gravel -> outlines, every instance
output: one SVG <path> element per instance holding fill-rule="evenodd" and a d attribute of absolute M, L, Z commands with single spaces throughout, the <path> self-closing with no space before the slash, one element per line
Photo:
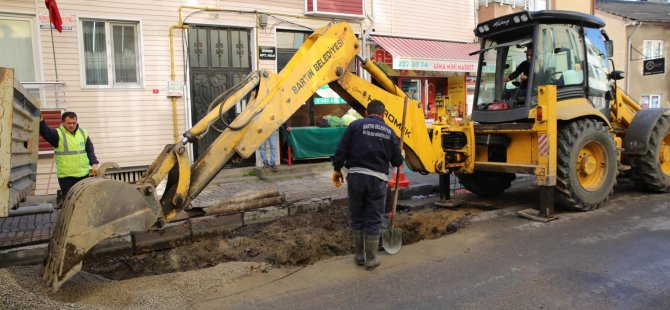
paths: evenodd
<path fill-rule="evenodd" d="M 55 293 L 45 286 L 41 279 L 41 266 L 16 266 L 0 269 L 0 309 L 183 309 L 187 308 L 205 292 L 215 289 L 220 291 L 229 288 L 234 280 L 253 273 L 266 271 L 271 268 L 268 264 L 252 262 L 231 262 L 204 269 L 153 276 L 143 277 L 120 281 L 111 281 L 82 271 L 67 282 Z"/>

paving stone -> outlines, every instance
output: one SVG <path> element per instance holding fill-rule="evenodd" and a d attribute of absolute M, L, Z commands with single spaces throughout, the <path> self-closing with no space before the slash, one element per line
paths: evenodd
<path fill-rule="evenodd" d="M 122 235 L 116 236 L 104 240 L 92 248 L 90 252 L 98 254 L 100 253 L 117 252 L 133 252 L 133 244 L 132 237 L 130 233 Z"/>
<path fill-rule="evenodd" d="M 46 252 L 48 244 L 44 243 L 46 244 L 41 244 L 21 247 L 4 250 L 0 251 L 0 267 L 15 265 L 22 265 L 39 264 L 42 262 Z"/>
<path fill-rule="evenodd" d="M 0 218 L 0 233 L 5 231 L 5 228 L 8 227 L 10 222 L 11 222 L 11 218 Z"/>
<path fill-rule="evenodd" d="M 174 224 L 169 224 L 163 229 L 159 231 L 136 232 L 132 232 L 133 244 L 135 254 L 150 252 L 165 249 L 172 248 L 192 241 L 190 222 L 186 221 Z"/>
<path fill-rule="evenodd" d="M 242 226 L 242 215 L 238 213 L 239 214 L 220 215 L 203 217 L 190 219 L 192 231 L 194 237 L 220 233 L 232 230 Z"/>
<path fill-rule="evenodd" d="M 314 199 L 307 201 L 302 201 L 291 204 L 287 207 L 288 213 L 291 216 L 293 216 L 304 212 L 318 210 L 318 209 L 330 206 L 332 202 L 332 198 L 325 198 L 323 199 Z"/>
<path fill-rule="evenodd" d="M 246 225 L 265 222 L 279 218 L 289 216 L 288 209 L 284 207 L 269 207 L 265 208 L 249 211 L 243 213 L 243 224 Z"/>

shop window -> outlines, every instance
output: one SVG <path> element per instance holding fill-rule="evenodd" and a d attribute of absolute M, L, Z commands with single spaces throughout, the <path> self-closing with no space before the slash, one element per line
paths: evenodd
<path fill-rule="evenodd" d="M 644 48 L 644 51 L 643 51 L 645 59 L 654 59 L 663 57 L 663 41 L 661 40 L 644 40 L 643 44 Z"/>
<path fill-rule="evenodd" d="M 106 87 L 104 86 L 115 87 L 141 86 L 141 69 L 138 22 L 121 22 L 97 20 L 81 20 L 82 31 L 83 71 L 85 77 L 84 86 Z"/>
<path fill-rule="evenodd" d="M 641 98 L 640 105 L 644 108 L 660 108 L 661 102 L 661 96 L 659 95 L 642 95 Z"/>

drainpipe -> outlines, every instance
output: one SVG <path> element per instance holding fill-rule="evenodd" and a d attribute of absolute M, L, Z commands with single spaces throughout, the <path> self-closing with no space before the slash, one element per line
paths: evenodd
<path fill-rule="evenodd" d="M 361 50 L 363 59 L 369 59 L 370 55 L 368 48 L 368 41 L 369 33 L 373 28 L 375 24 L 374 17 L 374 0 L 370 0 L 371 9 L 370 15 L 366 14 L 367 19 L 371 22 L 367 29 L 363 30 L 363 26 L 361 21 L 361 30 L 363 31 L 362 38 L 362 48 Z M 362 69 L 362 74 L 361 78 L 366 80 L 370 80 L 368 72 Z"/>
<path fill-rule="evenodd" d="M 637 26 L 630 36 L 628 36 L 627 43 L 627 51 L 626 74 L 626 88 L 625 90 L 627 94 L 630 94 L 629 90 L 630 82 L 630 67 L 632 55 L 631 49 L 632 51 L 632 40 L 633 36 L 639 28 L 641 26 L 641 22 L 637 21 L 636 21 L 631 25 L 635 26 Z M 630 25 L 625 25 L 628 26 Z"/>

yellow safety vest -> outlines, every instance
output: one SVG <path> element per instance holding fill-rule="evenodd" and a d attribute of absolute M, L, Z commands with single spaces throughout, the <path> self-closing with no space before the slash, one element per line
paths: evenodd
<path fill-rule="evenodd" d="M 81 177 L 89 175 L 89 161 L 86 150 L 86 142 L 88 138 L 88 134 L 87 131 L 81 128 L 77 128 L 74 135 L 62 126 L 57 129 L 59 140 L 58 145 L 55 149 L 55 157 L 57 168 L 57 178 L 72 177 Z"/>

